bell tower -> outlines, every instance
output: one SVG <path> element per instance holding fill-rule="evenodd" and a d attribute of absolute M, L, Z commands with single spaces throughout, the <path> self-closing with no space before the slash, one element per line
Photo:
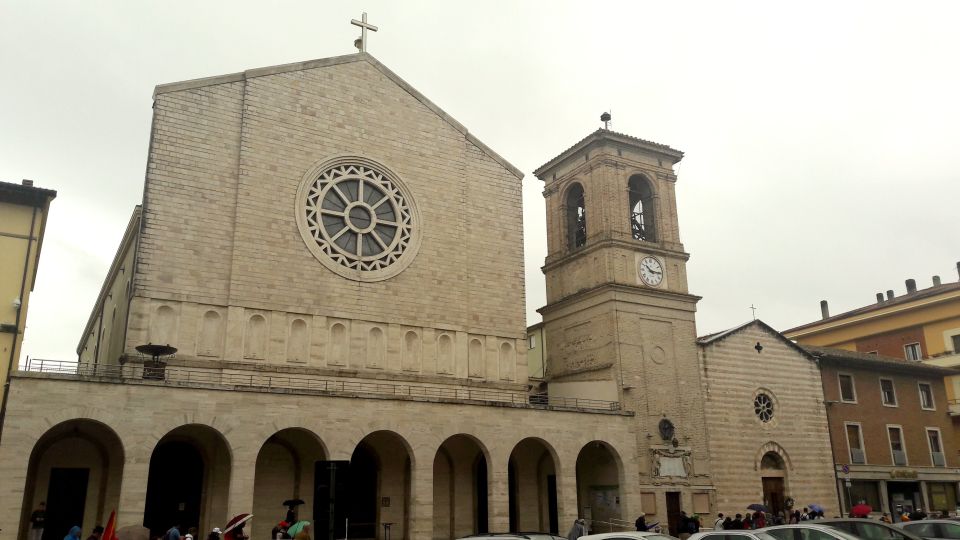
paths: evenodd
<path fill-rule="evenodd" d="M 677 177 L 673 168 L 684 155 L 671 147 L 600 128 L 534 172 L 543 183 L 547 217 L 548 255 L 542 269 L 546 276 L 547 304 L 541 310 L 546 337 L 546 377 L 549 395 L 615 401 L 635 415 L 640 484 L 661 494 L 665 505 L 671 488 L 682 494 L 687 508 L 695 495 L 710 494 L 709 465 L 694 318 L 698 297 L 688 293 L 686 267 L 688 258 L 680 239 L 675 192 Z"/>

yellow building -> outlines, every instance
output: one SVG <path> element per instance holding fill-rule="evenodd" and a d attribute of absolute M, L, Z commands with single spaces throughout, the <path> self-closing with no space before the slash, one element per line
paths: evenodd
<path fill-rule="evenodd" d="M 34 187 L 31 180 L 23 180 L 22 185 L 0 182 L 0 378 L 3 382 L 3 388 L 0 392 L 0 434 L 2 429 L 7 400 L 6 391 L 9 385 L 9 375 L 18 360 L 25 326 L 30 292 L 33 290 L 49 204 L 56 195 L 56 191 Z"/>
<path fill-rule="evenodd" d="M 920 361 L 943 367 L 960 367 L 960 282 L 942 283 L 939 276 L 934 276 L 930 287 L 918 290 L 914 279 L 906 280 L 907 294 L 895 296 L 893 290 L 876 294 L 876 302 L 838 315 L 830 316 L 827 301 L 821 301 L 822 320 L 802 325 L 784 332 L 785 336 L 802 344 L 836 348 Z M 951 415 L 960 414 L 960 376 L 950 376 L 945 380 Z"/>

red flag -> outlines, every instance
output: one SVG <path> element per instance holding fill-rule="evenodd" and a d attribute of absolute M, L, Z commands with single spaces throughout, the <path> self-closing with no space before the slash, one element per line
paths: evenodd
<path fill-rule="evenodd" d="M 106 526 L 100 540 L 118 540 L 116 533 L 116 512 L 112 511 Z"/>

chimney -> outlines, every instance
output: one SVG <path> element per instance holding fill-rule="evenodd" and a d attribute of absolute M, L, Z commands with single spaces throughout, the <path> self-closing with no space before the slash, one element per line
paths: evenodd
<path fill-rule="evenodd" d="M 887 300 L 891 300 L 894 299 L 894 291 L 892 290 L 886 290 Z"/>
<path fill-rule="evenodd" d="M 915 293 L 917 290 L 916 285 L 916 281 L 913 279 L 907 279 L 905 282 L 907 293 L 908 294 Z"/>
<path fill-rule="evenodd" d="M 33 180 L 25 179 L 24 180 L 23 178 L 22 183 L 23 186 L 32 187 L 34 184 Z M 960 265 L 960 263 L 957 264 Z"/>
<path fill-rule="evenodd" d="M 942 285 L 941 284 L 941 280 L 940 276 L 936 275 L 935 274 L 932 278 L 932 282 L 934 287 Z"/>
<path fill-rule="evenodd" d="M 822 319 L 827 319 L 830 317 L 829 313 L 829 309 L 827 300 L 821 300 L 820 305 L 822 317 Z"/>
<path fill-rule="evenodd" d="M 876 292 L 876 298 L 878 303 L 882 303 L 884 300 L 884 296 L 882 292 L 878 292 L 877 294 Z"/>

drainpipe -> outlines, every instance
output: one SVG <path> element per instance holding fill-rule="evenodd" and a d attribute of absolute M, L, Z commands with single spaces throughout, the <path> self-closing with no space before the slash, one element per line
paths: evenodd
<path fill-rule="evenodd" d="M 22 310 L 22 305 L 29 268 L 29 262 L 32 250 L 37 210 L 35 205 L 32 214 L 30 230 L 27 241 L 28 244 L 24 261 L 19 297 L 21 305 L 17 306 L 14 326 L 13 339 L 4 386 L 2 404 L 0 404 L 0 441 L 2 441 L 2 437 L 13 369 L 17 350 L 17 341 L 20 334 L 19 330 Z"/>

